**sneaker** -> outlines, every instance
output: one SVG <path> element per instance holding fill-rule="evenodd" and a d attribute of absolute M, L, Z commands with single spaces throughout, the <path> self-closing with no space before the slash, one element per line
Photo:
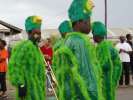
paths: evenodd
<path fill-rule="evenodd" d="M 5 93 L 0 97 L 4 98 L 7 97 L 7 94 Z"/>

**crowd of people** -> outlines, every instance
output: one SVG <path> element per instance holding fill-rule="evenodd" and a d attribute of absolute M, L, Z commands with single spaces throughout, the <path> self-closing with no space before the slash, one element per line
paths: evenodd
<path fill-rule="evenodd" d="M 126 35 L 127 40 L 122 35 L 120 38 L 120 42 L 115 47 L 112 42 L 104 38 L 107 36 L 107 29 L 103 23 L 98 21 L 91 22 L 91 15 L 94 5 L 92 1 L 84 0 L 73 0 L 68 11 L 69 20 L 63 21 L 58 28 L 61 35 L 61 39 L 57 40 L 53 47 L 51 44 L 51 40 L 49 37 L 40 47 L 39 44 L 41 37 L 41 30 L 42 18 L 38 16 L 30 16 L 26 19 L 25 24 L 25 28 L 28 36 L 28 40 L 21 41 L 15 45 L 12 49 L 9 61 L 8 66 L 9 79 L 12 85 L 16 87 L 17 91 L 16 100 L 46 100 L 46 87 L 53 90 L 57 100 L 115 100 L 116 91 L 118 84 L 123 85 L 123 76 L 125 76 L 125 85 L 130 85 L 130 67 L 133 73 L 133 56 L 133 51 L 132 36 L 129 34 Z M 0 97 L 4 97 L 6 90 L 6 79 L 7 65 L 8 53 L 6 49 L 5 50 L 6 43 L 4 40 L 0 40 Z M 93 44 L 88 36 L 91 30 L 92 31 L 94 43 Z"/>
<path fill-rule="evenodd" d="M 130 84 L 130 76 L 132 72 L 133 74 L 133 45 L 132 38 L 131 34 L 127 34 L 126 36 L 120 36 L 120 41 L 116 46 L 116 48 L 119 52 L 120 59 L 122 63 L 122 68 L 123 66 L 122 71 L 122 73 L 119 83 L 120 86 L 126 85 L 127 86 L 131 85 Z M 124 83 L 125 81 L 125 84 Z"/>

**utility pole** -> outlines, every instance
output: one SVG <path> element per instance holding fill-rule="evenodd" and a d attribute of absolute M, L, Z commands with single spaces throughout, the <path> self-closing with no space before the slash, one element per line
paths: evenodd
<path fill-rule="evenodd" d="M 104 1 L 105 5 L 105 25 L 107 29 L 107 23 L 108 25 L 107 20 L 107 9 L 108 11 L 107 6 L 107 0 Z"/>
<path fill-rule="evenodd" d="M 105 25 L 108 30 L 107 16 L 107 10 L 108 12 L 107 5 L 107 0 L 104 0 L 105 10 Z M 107 35 L 105 38 L 107 39 Z"/>

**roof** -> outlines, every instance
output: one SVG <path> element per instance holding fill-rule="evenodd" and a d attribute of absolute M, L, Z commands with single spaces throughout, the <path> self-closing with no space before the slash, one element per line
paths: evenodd
<path fill-rule="evenodd" d="M 122 35 L 122 36 L 126 36 L 126 34 L 131 34 L 133 37 L 133 28 L 112 28 L 108 29 L 108 37 L 116 37 L 114 38 L 119 37 Z"/>
<path fill-rule="evenodd" d="M 0 33 L 9 33 L 10 31 L 10 29 L 0 24 Z"/>
<path fill-rule="evenodd" d="M 17 27 L 7 23 L 1 20 L 0 21 L 1 26 L 2 24 L 3 29 L 0 29 L 0 33 L 1 32 L 5 30 L 7 30 L 7 28 L 10 29 L 10 32 L 14 33 L 12 34 L 21 33 L 22 29 L 21 29 Z M 4 27 L 3 28 L 3 26 L 4 26 Z M 6 28 L 5 29 L 5 27 L 6 27 Z"/>

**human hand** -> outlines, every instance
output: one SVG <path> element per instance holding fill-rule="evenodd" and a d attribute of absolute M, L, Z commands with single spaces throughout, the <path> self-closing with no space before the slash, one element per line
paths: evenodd
<path fill-rule="evenodd" d="M 45 55 L 45 59 L 47 60 L 51 60 L 51 57 L 49 55 Z"/>
<path fill-rule="evenodd" d="M 26 86 L 21 84 L 21 85 L 18 86 L 18 94 L 20 98 L 25 98 L 27 93 L 27 89 Z"/>
<path fill-rule="evenodd" d="M 122 53 L 122 52 L 126 53 L 127 52 L 123 49 L 119 49 L 121 50 L 118 52 Z"/>

